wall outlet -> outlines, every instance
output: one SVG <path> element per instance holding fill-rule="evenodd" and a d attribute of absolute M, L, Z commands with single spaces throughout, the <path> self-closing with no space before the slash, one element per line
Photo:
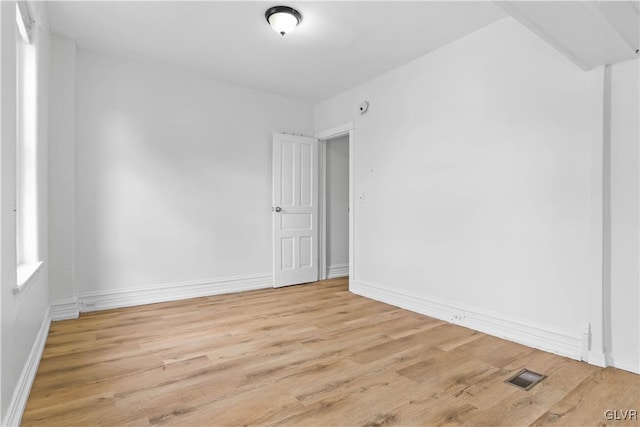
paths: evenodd
<path fill-rule="evenodd" d="M 85 311 L 90 308 L 95 307 L 95 303 L 82 302 L 81 304 L 80 302 L 80 311 Z"/>
<path fill-rule="evenodd" d="M 456 314 L 451 317 L 452 322 L 462 322 L 466 320 L 466 316 L 461 314 Z"/>

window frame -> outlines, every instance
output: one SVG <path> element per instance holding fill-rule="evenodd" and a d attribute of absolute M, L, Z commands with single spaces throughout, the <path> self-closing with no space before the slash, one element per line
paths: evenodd
<path fill-rule="evenodd" d="M 16 286 L 13 293 L 18 293 L 25 289 L 42 265 L 39 253 L 38 177 L 37 116 L 37 62 L 32 30 L 34 22 L 29 6 L 26 1 L 16 1 L 16 171 L 15 175 L 16 181 L 15 217 L 16 231 Z"/>

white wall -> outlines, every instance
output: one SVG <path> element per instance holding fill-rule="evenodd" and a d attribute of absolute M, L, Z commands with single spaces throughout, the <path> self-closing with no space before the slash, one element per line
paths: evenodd
<path fill-rule="evenodd" d="M 313 129 L 313 110 L 311 105 L 285 98 L 237 87 L 200 76 L 173 70 L 165 64 L 125 59 L 79 50 L 77 54 L 76 117 L 76 286 L 80 294 L 119 291 L 187 282 L 208 282 L 241 276 L 264 275 L 269 284 L 272 270 L 271 189 L 271 133 L 280 131 L 311 134 Z"/>
<path fill-rule="evenodd" d="M 26 400 L 39 357 L 37 353 L 39 335 L 48 328 L 48 273 L 47 172 L 48 106 L 50 41 L 46 10 L 42 3 L 36 3 L 34 13 L 38 24 L 34 30 L 33 41 L 36 47 L 37 77 L 37 151 L 38 173 L 39 257 L 43 262 L 42 267 L 20 293 L 14 294 L 13 290 L 16 286 L 16 237 L 14 204 L 15 200 L 16 98 L 16 22 L 15 1 L 2 1 L 0 5 L 0 43 L 1 70 L 0 81 L 1 104 L 0 113 L 1 144 L 0 151 L 0 205 L 3 209 L 0 214 L 1 336 L 1 366 L 0 417 L 3 425 L 10 425 L 20 418 Z"/>
<path fill-rule="evenodd" d="M 634 60 L 611 65 L 611 257 L 611 331 L 610 350 L 614 365 L 640 373 L 640 312 L 638 308 L 640 297 L 640 154 L 639 146 L 640 136 L 640 61 Z"/>
<path fill-rule="evenodd" d="M 349 135 L 327 141 L 326 146 L 326 171 L 327 181 L 326 185 L 327 215 L 327 265 L 329 272 L 348 270 L 349 254 L 349 217 L 348 213 L 349 201 Z"/>
<path fill-rule="evenodd" d="M 365 199 L 355 205 L 355 243 L 356 277 L 350 278 L 357 292 L 394 302 L 403 301 L 426 312 L 504 336 L 574 357 L 580 357 L 582 332 L 589 322 L 592 326 L 592 350 L 601 353 L 599 250 L 601 191 L 602 103 L 603 69 L 583 72 L 543 41 L 509 17 L 378 78 L 316 105 L 316 131 L 355 120 L 355 194 Z M 370 111 L 361 117 L 356 109 L 362 100 L 370 101 Z M 539 343 L 532 331 L 545 339 Z"/>
<path fill-rule="evenodd" d="M 51 298 L 54 303 L 59 303 L 74 297 L 75 246 L 75 128 L 75 84 L 76 50 L 75 41 L 53 35 L 51 46 L 51 84 L 49 180 L 50 198 L 49 222 L 50 226 L 49 243 L 50 251 L 50 274 Z"/>

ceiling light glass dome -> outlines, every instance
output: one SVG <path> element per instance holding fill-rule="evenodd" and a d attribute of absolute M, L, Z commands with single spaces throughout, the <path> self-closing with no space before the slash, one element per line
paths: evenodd
<path fill-rule="evenodd" d="M 276 6 L 269 9 L 265 12 L 265 17 L 272 28 L 283 36 L 293 31 L 300 23 L 302 19 L 302 15 L 296 10 L 287 6 Z"/>

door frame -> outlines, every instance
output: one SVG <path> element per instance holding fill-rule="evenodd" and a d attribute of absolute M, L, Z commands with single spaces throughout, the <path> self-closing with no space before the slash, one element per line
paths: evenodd
<path fill-rule="evenodd" d="M 355 181 L 354 177 L 355 173 L 355 155 L 354 121 L 349 122 L 317 132 L 313 135 L 319 140 L 319 184 L 318 188 L 319 194 L 319 216 L 318 220 L 319 228 L 318 250 L 319 262 L 319 280 L 327 280 L 327 211 L 326 182 L 327 175 L 326 158 L 326 145 L 329 140 L 348 135 L 349 139 L 349 257 L 349 281 L 355 281 L 355 205 Z"/>

